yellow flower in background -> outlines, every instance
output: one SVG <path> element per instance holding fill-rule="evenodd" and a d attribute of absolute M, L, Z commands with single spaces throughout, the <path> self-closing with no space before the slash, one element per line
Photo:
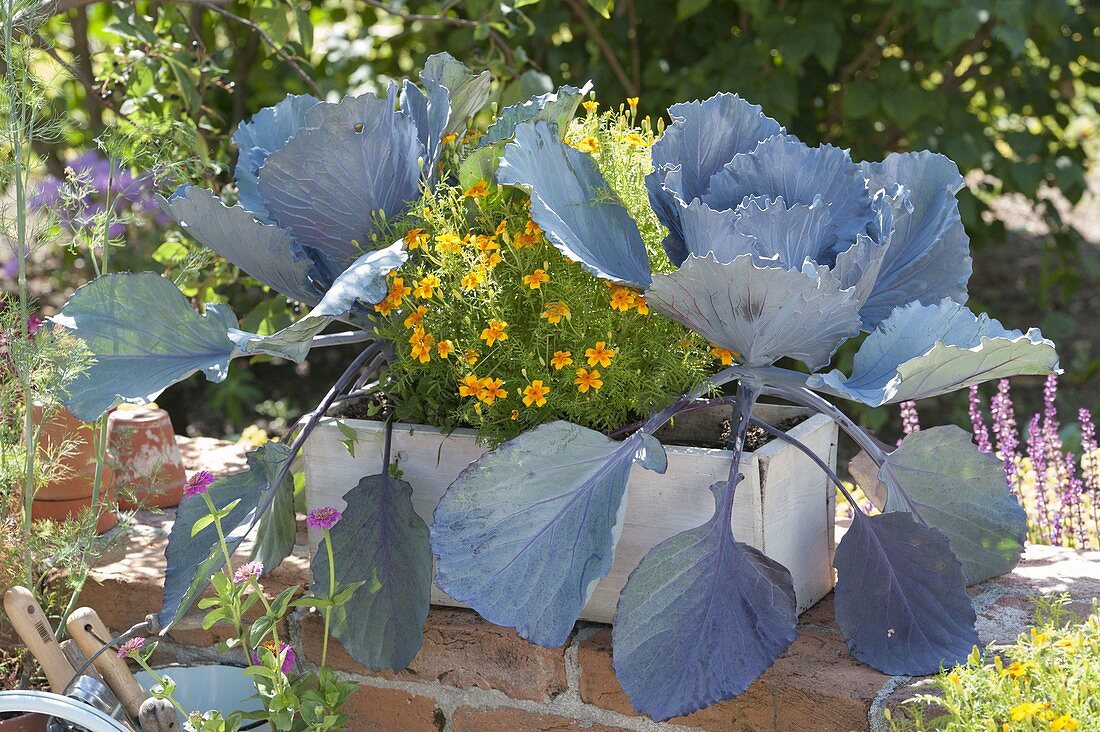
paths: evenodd
<path fill-rule="evenodd" d="M 415 228 L 406 233 L 404 240 L 408 250 L 415 250 L 428 242 L 429 236 L 423 228 Z"/>
<path fill-rule="evenodd" d="M 716 346 L 712 346 L 710 349 L 710 353 L 716 358 L 720 360 L 721 364 L 725 366 L 731 365 L 733 361 L 733 352 L 727 349 Z"/>
<path fill-rule="evenodd" d="M 410 353 L 411 357 L 418 360 L 422 363 L 426 363 L 430 361 L 432 348 L 434 345 L 434 337 L 431 333 L 426 333 L 422 327 L 417 327 L 414 332 L 413 336 L 409 337 L 409 342 L 412 346 Z"/>
<path fill-rule="evenodd" d="M 478 234 L 473 239 L 475 245 L 478 250 L 482 252 L 487 252 L 493 250 L 499 250 L 500 246 L 495 236 L 490 236 Z"/>
<path fill-rule="evenodd" d="M 480 338 L 486 342 L 488 346 L 492 346 L 498 341 L 502 341 L 507 340 L 509 336 L 506 332 L 507 322 L 499 320 L 490 320 L 489 326 L 482 330 Z"/>
<path fill-rule="evenodd" d="M 401 307 L 404 298 L 412 293 L 412 288 L 404 284 L 403 278 L 399 277 L 395 277 L 388 296 L 394 307 Z"/>
<path fill-rule="evenodd" d="M 424 316 L 429 309 L 425 306 L 421 305 L 414 311 L 410 313 L 404 321 L 404 328 L 410 328 L 420 325 Z"/>
<path fill-rule="evenodd" d="M 649 141 L 642 135 L 636 132 L 632 132 L 625 135 L 621 138 L 622 141 L 633 147 L 649 147 Z"/>
<path fill-rule="evenodd" d="M 439 251 L 447 253 L 456 254 L 461 253 L 462 249 L 462 239 L 454 233 L 447 233 L 435 236 L 435 241 L 436 247 Z"/>
<path fill-rule="evenodd" d="M 483 272 L 478 269 L 476 269 L 469 272 L 461 279 L 460 284 L 463 289 L 470 290 L 477 288 L 481 284 L 485 282 L 485 276 Z"/>
<path fill-rule="evenodd" d="M 448 144 L 453 142 L 457 140 L 457 134 L 452 132 L 445 134 L 441 139 L 442 144 Z"/>
<path fill-rule="evenodd" d="M 650 310 L 646 301 L 644 295 L 637 295 L 635 302 L 635 306 L 639 315 L 649 315 Z"/>
<path fill-rule="evenodd" d="M 582 107 L 590 114 L 596 113 L 599 103 L 595 100 L 587 100 L 582 103 Z"/>
<path fill-rule="evenodd" d="M 1031 662 L 1014 662 L 1008 666 L 1003 668 L 999 673 L 1003 676 L 1008 676 L 1014 680 L 1028 675 L 1031 670 L 1035 668 L 1035 664 Z"/>
<path fill-rule="evenodd" d="M 603 384 L 600 372 L 595 369 L 589 371 L 585 368 L 581 368 L 576 371 L 576 377 L 573 382 L 581 393 L 587 393 L 591 387 L 592 390 L 599 390 Z"/>
<path fill-rule="evenodd" d="M 553 355 L 550 361 L 551 365 L 557 370 L 560 370 L 566 366 L 574 363 L 570 351 L 557 350 Z"/>
<path fill-rule="evenodd" d="M 571 313 L 567 304 L 561 301 L 546 305 L 544 311 L 539 317 L 543 319 L 547 319 L 550 324 L 558 324 L 564 318 L 571 319 Z"/>
<path fill-rule="evenodd" d="M 488 405 L 492 405 L 496 399 L 505 399 L 508 395 L 508 391 L 502 388 L 503 380 L 499 378 L 495 379 L 487 377 L 480 381 L 484 391 L 477 397 L 482 401 Z"/>
<path fill-rule="evenodd" d="M 482 392 L 482 382 L 475 374 L 468 374 L 462 378 L 459 384 L 458 394 L 462 397 L 476 397 Z"/>
<path fill-rule="evenodd" d="M 496 252 L 491 252 L 488 256 L 484 258 L 483 263 L 485 267 L 490 269 L 494 268 L 502 262 L 502 257 Z"/>
<path fill-rule="evenodd" d="M 437 352 L 440 358 L 446 359 L 456 351 L 452 341 L 448 339 L 442 340 L 437 344 Z"/>
<path fill-rule="evenodd" d="M 463 357 L 470 366 L 476 364 L 480 357 L 480 353 L 476 349 L 472 348 L 468 348 L 464 353 Z"/>
<path fill-rule="evenodd" d="M 463 192 L 465 197 L 475 198 L 483 197 L 488 195 L 489 185 L 487 180 L 480 180 Z"/>
<path fill-rule="evenodd" d="M 637 108 L 639 101 L 639 97 L 628 97 L 626 100 L 629 108 L 633 111 Z"/>
<path fill-rule="evenodd" d="M 1063 714 L 1050 721 L 1051 732 L 1072 732 L 1080 727 L 1079 723 L 1068 714 Z"/>
<path fill-rule="evenodd" d="M 610 366 L 612 358 L 616 355 L 616 351 L 606 347 L 606 342 L 601 341 L 596 343 L 595 347 L 586 349 L 585 353 L 589 366 L 599 365 L 605 368 Z"/>
<path fill-rule="evenodd" d="M 545 397 L 550 391 L 550 387 L 544 386 L 542 380 L 533 380 L 530 385 L 524 389 L 523 403 L 528 407 L 534 405 L 538 407 L 544 406 L 547 401 Z"/>
<path fill-rule="evenodd" d="M 1047 633 L 1038 631 L 1033 626 L 1030 630 L 1030 636 L 1033 644 L 1041 644 L 1046 643 L 1049 639 Z"/>
<path fill-rule="evenodd" d="M 958 673 L 952 671 L 947 678 L 956 686 L 961 687 L 961 679 Z"/>
<path fill-rule="evenodd" d="M 542 229 L 532 220 L 530 220 L 525 223 L 524 233 L 532 237 L 535 243 L 537 243 L 542 240 Z"/>
<path fill-rule="evenodd" d="M 1027 721 L 1032 719 L 1046 709 L 1048 705 L 1043 703 L 1035 702 L 1023 702 L 1009 709 L 1010 719 L 1015 722 Z"/>
<path fill-rule="evenodd" d="M 523 283 L 531 289 L 541 289 L 541 285 L 549 281 L 550 279 L 549 275 L 541 268 L 536 268 L 531 274 L 523 276 Z"/>
<path fill-rule="evenodd" d="M 255 447 L 259 447 L 269 441 L 269 436 L 266 430 L 254 424 L 246 427 L 242 432 L 237 444 L 245 444 Z"/>
<path fill-rule="evenodd" d="M 593 136 L 589 136 L 573 143 L 572 146 L 579 151 L 586 153 L 594 153 L 599 151 L 599 141 Z"/>
<path fill-rule="evenodd" d="M 610 304 L 611 308 L 622 312 L 626 312 L 633 308 L 637 297 L 637 295 L 629 289 L 621 286 L 613 286 Z"/>
<path fill-rule="evenodd" d="M 1068 653 L 1075 653 L 1081 640 L 1075 636 L 1069 636 L 1059 640 L 1054 644 L 1060 648 L 1064 649 Z"/>
<path fill-rule="evenodd" d="M 415 283 L 413 294 L 417 297 L 424 299 L 430 299 L 435 295 L 435 290 L 441 287 L 441 282 L 439 277 L 433 274 L 429 274 Z"/>

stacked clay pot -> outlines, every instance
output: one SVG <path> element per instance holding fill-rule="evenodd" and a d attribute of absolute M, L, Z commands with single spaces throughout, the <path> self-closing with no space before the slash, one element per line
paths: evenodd
<path fill-rule="evenodd" d="M 187 480 L 180 452 L 168 414 L 162 409 L 152 407 L 120 407 L 110 414 L 108 422 L 108 443 L 116 460 L 119 507 L 126 510 L 149 507 L 168 508 L 178 506 Z"/>

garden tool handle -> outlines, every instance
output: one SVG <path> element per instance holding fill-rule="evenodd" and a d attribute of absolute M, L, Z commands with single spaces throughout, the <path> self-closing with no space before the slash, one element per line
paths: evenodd
<path fill-rule="evenodd" d="M 44 612 L 31 591 L 21 586 L 13 586 L 4 595 L 4 607 L 12 625 L 27 648 L 39 663 L 53 691 L 61 694 L 75 675 L 74 669 L 65 655 Z"/>
<path fill-rule="evenodd" d="M 172 732 L 180 730 L 179 719 L 175 707 L 166 699 L 158 699 L 150 697 L 141 704 L 138 719 L 142 732 Z"/>
<path fill-rule="evenodd" d="M 92 664 L 129 714 L 136 719 L 139 714 L 141 705 L 148 696 L 131 672 L 123 659 L 113 652 L 108 651 L 98 655 Z M 70 635 L 86 656 L 91 657 L 113 636 L 99 617 L 95 610 L 89 607 L 82 607 L 74 611 L 68 619 L 67 628 Z"/>

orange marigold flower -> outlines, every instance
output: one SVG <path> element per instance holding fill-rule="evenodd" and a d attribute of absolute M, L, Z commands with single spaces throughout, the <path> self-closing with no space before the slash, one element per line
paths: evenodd
<path fill-rule="evenodd" d="M 528 220 L 525 225 L 524 233 L 534 238 L 535 243 L 541 241 L 542 237 L 542 231 L 538 224 L 532 220 Z"/>
<path fill-rule="evenodd" d="M 594 390 L 599 390 L 603 384 L 599 370 L 594 369 L 590 371 L 584 368 L 581 368 L 576 371 L 576 377 L 573 382 L 581 393 L 587 393 L 590 388 Z"/>
<path fill-rule="evenodd" d="M 472 348 L 468 348 L 464 353 L 463 357 L 467 362 L 468 364 L 472 365 L 476 364 L 480 357 L 480 353 L 476 349 Z"/>
<path fill-rule="evenodd" d="M 541 268 L 536 268 L 531 274 L 523 276 L 523 283 L 531 289 L 541 289 L 541 285 L 550 280 L 550 276 Z"/>
<path fill-rule="evenodd" d="M 403 298 L 411 294 L 412 288 L 404 284 L 403 278 L 399 277 L 395 277 L 388 296 L 392 301 L 394 307 L 401 307 Z"/>
<path fill-rule="evenodd" d="M 413 293 L 416 297 L 424 299 L 431 299 L 434 295 L 436 289 L 440 288 L 441 284 L 440 278 L 432 273 L 417 281 L 416 281 Z"/>
<path fill-rule="evenodd" d="M 732 364 L 734 355 L 733 352 L 728 349 L 722 348 L 715 345 L 710 348 L 710 352 L 715 358 L 719 359 L 722 365 L 727 366 Z"/>
<path fill-rule="evenodd" d="M 649 315 L 650 310 L 646 301 L 644 295 L 637 295 L 635 301 L 635 306 L 639 315 Z"/>
<path fill-rule="evenodd" d="M 522 231 L 517 233 L 513 240 L 513 246 L 518 249 L 529 248 L 535 244 L 536 238 Z"/>
<path fill-rule="evenodd" d="M 388 316 L 395 308 L 392 299 L 388 296 L 374 306 L 375 310 L 384 316 Z"/>
<path fill-rule="evenodd" d="M 613 289 L 610 302 L 611 308 L 625 312 L 629 311 L 634 305 L 637 295 L 629 289 L 621 286 L 615 286 Z"/>
<path fill-rule="evenodd" d="M 477 268 L 464 275 L 460 282 L 461 288 L 469 290 L 474 289 L 485 282 L 485 274 Z"/>
<path fill-rule="evenodd" d="M 572 144 L 573 147 L 578 150 L 585 153 L 596 153 L 599 149 L 599 141 L 593 136 L 589 136 Z"/>
<path fill-rule="evenodd" d="M 437 344 L 437 352 L 440 358 L 448 359 L 450 355 L 454 353 L 455 349 L 452 341 L 448 339 L 442 340 Z"/>
<path fill-rule="evenodd" d="M 503 261 L 501 256 L 496 252 L 491 252 L 483 261 L 483 266 L 490 269 L 494 268 Z"/>
<path fill-rule="evenodd" d="M 489 326 L 482 331 L 480 338 L 484 340 L 488 346 L 492 346 L 498 341 L 502 341 L 507 340 L 509 336 L 505 331 L 508 325 L 506 321 L 496 320 L 490 320 Z"/>
<path fill-rule="evenodd" d="M 491 236 L 480 234 L 474 236 L 473 241 L 479 251 L 486 252 L 493 250 L 499 250 L 500 246 L 495 236 Z"/>
<path fill-rule="evenodd" d="M 494 233 L 497 235 L 502 235 L 506 233 L 507 229 L 507 220 L 504 219 L 503 218 L 496 228 Z"/>
<path fill-rule="evenodd" d="M 462 397 L 478 397 L 482 390 L 482 382 L 475 374 L 468 374 L 462 378 L 459 384 L 458 394 Z"/>
<path fill-rule="evenodd" d="M 550 391 L 549 386 L 544 386 L 542 380 L 533 380 L 530 385 L 524 389 L 523 403 L 528 407 L 534 406 L 541 407 L 545 405 L 547 401 L 545 397 Z"/>
<path fill-rule="evenodd" d="M 445 134 L 441 139 L 442 144 L 448 144 L 454 142 L 457 138 L 457 134 L 453 132 Z"/>
<path fill-rule="evenodd" d="M 599 365 L 605 367 L 609 367 L 612 359 L 616 355 L 616 351 L 606 347 L 606 342 L 601 341 L 596 343 L 595 347 L 586 349 L 585 353 L 589 366 Z"/>
<path fill-rule="evenodd" d="M 427 242 L 430 237 L 423 228 L 415 228 L 406 233 L 404 240 L 408 250 L 414 250 L 420 247 Z"/>
<path fill-rule="evenodd" d="M 434 336 L 429 333 L 425 333 L 424 329 L 418 326 L 415 330 L 413 336 L 409 337 L 409 342 L 412 346 L 410 354 L 412 358 L 417 359 L 422 363 L 426 363 L 430 361 L 431 357 L 431 351 L 434 344 Z"/>
<path fill-rule="evenodd" d="M 483 391 L 477 398 L 491 406 L 497 398 L 503 399 L 508 396 L 508 391 L 502 388 L 503 380 L 499 378 L 495 379 L 488 377 L 481 380 Z"/>
<path fill-rule="evenodd" d="M 550 361 L 551 365 L 557 370 L 560 370 L 566 366 L 574 363 L 570 351 L 557 350 L 553 355 Z"/>
<path fill-rule="evenodd" d="M 465 197 L 476 198 L 487 196 L 489 187 L 488 181 L 484 180 L 480 180 L 463 192 Z"/>
<path fill-rule="evenodd" d="M 410 328 L 420 325 L 424 316 L 428 310 L 427 306 L 421 305 L 414 311 L 410 313 L 404 321 L 404 328 Z"/>
<path fill-rule="evenodd" d="M 561 301 L 553 303 L 547 304 L 540 318 L 546 319 L 552 324 L 558 324 L 564 318 L 571 319 L 571 313 L 567 304 Z"/>

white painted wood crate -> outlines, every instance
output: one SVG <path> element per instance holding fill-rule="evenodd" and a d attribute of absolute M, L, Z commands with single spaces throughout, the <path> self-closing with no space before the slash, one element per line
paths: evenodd
<path fill-rule="evenodd" d="M 745 478 L 737 490 L 732 522 L 735 538 L 756 547 L 788 568 L 793 576 L 799 613 L 813 605 L 834 587 L 833 571 L 835 491 L 819 467 L 793 446 L 775 438 L 757 451 L 743 454 L 740 469 Z M 629 478 L 625 524 L 609 574 L 600 582 L 580 617 L 597 622 L 611 622 L 619 593 L 628 576 L 650 549 L 676 533 L 702 525 L 713 513 L 714 503 L 708 486 L 728 476 L 731 455 L 725 450 L 671 445 L 669 432 L 660 432 L 668 457 L 668 470 L 663 476 L 634 465 Z M 385 431 L 383 422 L 328 418 L 320 422 L 303 449 L 307 507 L 346 506 L 341 497 L 363 477 L 380 472 Z M 437 427 L 394 425 L 393 456 L 413 490 L 414 509 L 429 525 L 440 496 L 461 471 L 485 452 L 472 429 L 459 429 L 444 437 Z M 815 414 L 788 431 L 835 469 L 837 426 L 825 415 Z M 707 410 L 678 417 L 672 433 L 691 434 L 705 429 L 713 436 L 721 418 Z M 772 423 L 806 411 L 799 408 L 759 404 L 753 415 Z M 355 457 L 350 456 L 337 422 L 356 431 Z M 433 585 L 432 603 L 461 606 Z M 316 549 L 320 534 L 310 529 L 310 549 Z"/>

